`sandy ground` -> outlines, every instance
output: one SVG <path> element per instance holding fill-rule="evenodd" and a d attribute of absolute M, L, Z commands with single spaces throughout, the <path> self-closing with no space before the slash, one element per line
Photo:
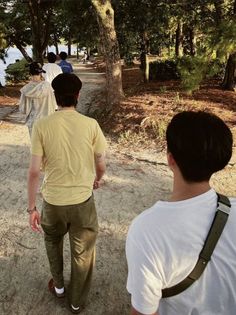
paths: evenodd
<path fill-rule="evenodd" d="M 100 226 L 100 230 L 97 242 L 97 256 L 92 287 L 87 306 L 82 314 L 89 315 L 122 315 L 129 314 L 130 304 L 129 296 L 126 291 L 126 283 L 127 269 L 125 257 L 125 240 L 128 227 L 134 217 L 159 199 L 167 199 L 170 193 L 172 182 L 172 178 L 165 161 L 165 153 L 160 152 L 126 149 L 121 147 L 110 141 L 110 145 L 107 160 L 107 171 L 104 186 L 95 192 L 95 196 Z M 23 117 L 16 111 L 7 116 L 0 126 L 0 173 L 1 177 L 0 188 L 1 201 L 0 208 L 0 314 L 39 315 L 57 315 L 70 314 L 66 307 L 66 302 L 60 302 L 47 291 L 47 283 L 50 278 L 49 268 L 44 246 L 43 235 L 33 233 L 28 226 L 26 177 L 30 154 L 30 142 L 27 129 L 23 123 Z M 80 66 L 76 68 L 83 82 L 83 90 L 80 100 L 79 108 L 85 112 L 91 107 L 94 96 L 94 91 L 104 87 L 104 77 Z M 229 166 L 223 171 L 216 175 L 212 181 L 213 186 L 223 193 L 236 196 L 236 159 L 234 154 Z M 66 237 L 64 246 L 65 260 L 65 279 L 68 284 L 70 269 L 70 257 L 68 239 Z M 42 200 L 38 198 L 38 207 L 40 207 Z"/>

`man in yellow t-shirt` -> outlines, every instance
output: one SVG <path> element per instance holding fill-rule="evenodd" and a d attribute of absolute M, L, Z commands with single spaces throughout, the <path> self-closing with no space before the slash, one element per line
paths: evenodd
<path fill-rule="evenodd" d="M 71 279 L 68 294 L 69 306 L 72 313 L 79 313 L 84 306 L 90 286 L 95 254 L 95 244 L 98 228 L 97 217 L 92 190 L 100 187 L 102 177 L 105 171 L 105 150 L 107 145 L 103 134 L 96 120 L 82 115 L 75 110 L 82 83 L 76 75 L 64 73 L 57 76 L 52 82 L 59 110 L 53 114 L 36 122 L 33 128 L 32 139 L 32 153 L 28 176 L 28 210 L 30 217 L 29 221 L 33 231 L 40 231 L 40 223 L 45 234 L 45 244 L 51 272 L 53 278 L 48 282 L 49 290 L 58 297 L 64 297 L 63 262 L 63 237 L 68 231 L 71 248 Z M 41 163 L 43 163 L 45 175 L 42 187 L 43 203 L 41 218 L 36 206 L 36 196 L 39 180 Z"/>

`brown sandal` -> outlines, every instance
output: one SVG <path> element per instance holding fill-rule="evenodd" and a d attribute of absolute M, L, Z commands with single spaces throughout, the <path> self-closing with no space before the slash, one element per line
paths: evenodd
<path fill-rule="evenodd" d="M 51 293 L 58 298 L 62 298 L 65 297 L 65 292 L 61 293 L 57 293 L 55 289 L 54 283 L 53 279 L 49 279 L 51 280 L 48 282 L 48 288 Z"/>

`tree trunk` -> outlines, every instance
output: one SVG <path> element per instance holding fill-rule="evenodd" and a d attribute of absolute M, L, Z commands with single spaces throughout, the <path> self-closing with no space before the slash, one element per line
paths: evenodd
<path fill-rule="evenodd" d="M 190 54 L 191 56 L 195 56 L 196 51 L 195 50 L 195 41 L 196 43 L 195 39 L 194 30 L 191 26 L 189 29 L 189 40 L 190 50 Z"/>
<path fill-rule="evenodd" d="M 13 38 L 11 38 L 11 39 L 15 46 L 19 49 L 23 56 L 26 60 L 26 61 L 30 63 L 31 61 L 32 63 L 32 58 L 30 57 L 25 49 L 17 39 Z"/>
<path fill-rule="evenodd" d="M 224 78 L 222 84 L 223 89 L 234 91 L 236 91 L 236 53 L 234 50 L 234 53 L 231 53 L 228 58 L 226 66 Z M 236 12 L 236 0 L 235 0 L 233 6 L 233 14 L 235 18 Z M 222 1 L 223 0 L 219 1 L 222 2 Z M 217 5 L 216 8 L 217 10 Z"/>
<path fill-rule="evenodd" d="M 89 60 L 90 60 L 91 52 L 91 47 L 87 47 L 88 59 Z"/>
<path fill-rule="evenodd" d="M 54 42 L 55 49 L 57 57 L 59 54 L 59 50 L 58 43 L 56 42 Z"/>
<path fill-rule="evenodd" d="M 227 62 L 224 78 L 222 84 L 223 89 L 228 90 L 234 91 L 235 89 L 235 79 L 236 61 L 236 53 L 232 54 L 230 54 L 230 55 Z"/>
<path fill-rule="evenodd" d="M 59 54 L 58 39 L 56 34 L 54 32 L 53 37 L 54 43 L 56 54 L 56 55 L 60 55 Z"/>
<path fill-rule="evenodd" d="M 183 54 L 183 49 L 182 45 L 183 39 L 183 35 L 182 24 L 179 20 L 178 23 L 176 31 L 176 35 L 175 50 L 175 54 L 177 57 L 181 57 Z"/>
<path fill-rule="evenodd" d="M 149 81 L 149 63 L 147 55 L 150 51 L 150 46 L 149 39 L 148 35 L 146 31 L 143 31 L 141 35 L 141 52 L 140 57 L 141 65 L 141 69 L 143 73 L 143 79 L 145 83 Z"/>
<path fill-rule="evenodd" d="M 97 17 L 101 39 L 103 47 L 104 54 L 106 65 L 106 74 L 107 96 L 107 102 L 108 100 L 107 109 L 109 111 L 112 109 L 114 105 L 120 102 L 124 95 L 122 85 L 122 74 L 120 56 L 118 43 L 114 23 L 114 11 L 111 4 L 111 0 L 91 0 L 95 10 Z"/>
<path fill-rule="evenodd" d="M 215 11 L 216 15 L 215 20 L 218 26 L 222 21 L 223 13 L 224 0 L 216 0 L 214 1 Z"/>
<path fill-rule="evenodd" d="M 79 44 L 77 41 L 76 48 L 76 58 L 79 59 Z"/>
<path fill-rule="evenodd" d="M 71 38 L 70 34 L 68 39 L 67 46 L 67 50 L 68 56 L 71 56 L 71 48 L 72 40 L 71 42 Z"/>
<path fill-rule="evenodd" d="M 39 62 L 43 65 L 43 54 L 47 46 L 49 38 L 50 32 L 49 34 L 50 20 L 52 15 L 52 11 L 50 9 L 46 11 L 42 12 L 41 5 L 40 7 L 41 1 L 39 0 L 28 0 L 28 4 L 31 22 L 32 35 L 33 57 L 34 60 Z M 46 14 L 46 18 L 43 21 L 42 16 Z"/>

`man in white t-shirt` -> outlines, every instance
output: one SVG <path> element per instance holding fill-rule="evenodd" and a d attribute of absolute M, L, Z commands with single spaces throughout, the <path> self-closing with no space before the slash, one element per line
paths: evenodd
<path fill-rule="evenodd" d="M 188 289 L 177 295 L 167 298 L 162 298 L 162 290 L 174 286 L 187 277 L 195 266 L 216 212 L 217 198 L 216 192 L 210 187 L 209 182 L 212 174 L 224 168 L 228 163 L 232 154 L 232 134 L 224 122 L 216 116 L 205 112 L 189 112 L 178 113 L 169 124 L 166 135 L 167 141 L 167 158 L 174 177 L 172 196 L 169 201 L 159 201 L 141 214 L 132 222 L 127 236 L 126 249 L 128 268 L 127 290 L 131 295 L 131 315 L 235 315 L 236 309 L 236 198 L 230 198 L 231 208 L 228 220 L 207 266 L 202 275 Z"/>
<path fill-rule="evenodd" d="M 44 64 L 43 69 L 44 70 L 47 72 L 43 74 L 44 79 L 51 84 L 52 80 L 58 75 L 62 73 L 62 70 L 60 66 L 55 63 L 57 58 L 55 54 L 53 52 L 49 52 L 47 56 L 48 62 L 49 63 Z"/>

